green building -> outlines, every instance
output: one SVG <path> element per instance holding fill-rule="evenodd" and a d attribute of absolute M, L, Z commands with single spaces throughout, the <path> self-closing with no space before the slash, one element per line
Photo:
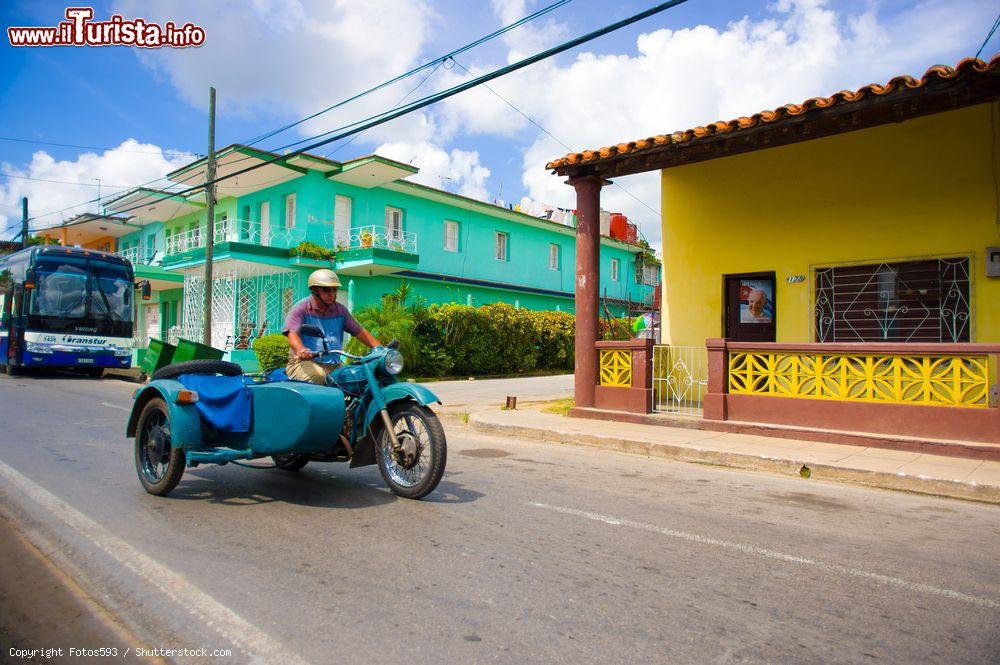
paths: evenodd
<path fill-rule="evenodd" d="M 259 164 L 254 170 L 218 182 L 213 263 L 212 344 L 219 348 L 240 349 L 253 337 L 279 331 L 290 306 L 307 294 L 306 278 L 317 267 L 333 267 L 344 283 L 340 298 L 353 310 L 375 302 L 406 280 L 414 293 L 432 303 L 456 302 L 477 305 L 499 302 L 537 310 L 574 311 L 575 227 L 407 181 L 418 168 L 375 155 L 339 162 L 308 154 L 285 157 L 236 144 L 218 152 L 217 173 L 222 177 Z M 206 229 L 206 203 L 204 191 L 182 196 L 165 191 L 140 188 L 124 193 L 106 204 L 108 216 L 85 215 L 42 233 L 62 243 L 116 251 L 133 261 L 137 278 L 150 280 L 154 299 L 141 303 L 135 342 L 142 348 L 150 337 L 202 339 Z M 603 236 L 601 240 L 601 298 L 612 316 L 652 305 L 659 267 L 646 247 Z M 206 160 L 201 158 L 167 175 L 181 190 L 206 180 Z M 333 252 L 333 259 L 309 256 L 311 244 Z"/>

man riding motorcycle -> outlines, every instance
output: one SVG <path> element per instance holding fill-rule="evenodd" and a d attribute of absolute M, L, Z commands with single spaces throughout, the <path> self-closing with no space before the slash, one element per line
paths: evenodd
<path fill-rule="evenodd" d="M 310 295 L 294 305 L 287 315 L 283 332 L 288 338 L 290 349 L 286 372 L 290 379 L 325 385 L 327 376 L 339 363 L 319 362 L 312 359 L 322 351 L 322 339 L 310 337 L 302 338 L 297 332 L 303 324 L 316 325 L 324 331 L 328 349 L 343 350 L 343 333 L 349 333 L 371 348 L 383 346 L 378 340 L 354 319 L 346 307 L 336 301 L 338 290 L 342 283 L 334 271 L 327 269 L 313 271 L 308 280 Z"/>

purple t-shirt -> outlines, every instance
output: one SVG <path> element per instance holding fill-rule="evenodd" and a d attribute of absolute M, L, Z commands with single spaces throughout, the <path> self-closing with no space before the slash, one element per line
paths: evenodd
<path fill-rule="evenodd" d="M 356 335 L 362 330 L 362 326 L 354 319 L 346 307 L 338 302 L 323 310 L 317 306 L 314 298 L 310 295 L 294 305 L 286 317 L 283 333 L 287 335 L 289 331 L 297 331 L 303 324 L 308 323 L 319 326 L 327 335 L 327 341 L 334 343 L 331 348 L 342 349 L 342 333 L 346 332 L 352 335 Z M 321 339 L 306 337 L 301 339 L 306 348 L 318 353 L 321 348 Z"/>

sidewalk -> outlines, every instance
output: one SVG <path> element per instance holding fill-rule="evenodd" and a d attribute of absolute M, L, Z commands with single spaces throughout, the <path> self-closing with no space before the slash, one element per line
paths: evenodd
<path fill-rule="evenodd" d="M 693 429 L 574 418 L 548 413 L 527 406 L 516 410 L 489 409 L 471 413 L 467 422 L 477 430 L 562 444 L 581 445 L 647 456 L 740 469 L 771 472 L 817 480 L 843 482 L 881 488 L 1000 504 L 1000 462 L 950 457 L 913 452 Z"/>

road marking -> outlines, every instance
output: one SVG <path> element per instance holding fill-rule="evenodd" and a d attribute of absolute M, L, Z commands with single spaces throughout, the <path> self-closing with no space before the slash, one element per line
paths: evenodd
<path fill-rule="evenodd" d="M 105 402 L 100 402 L 101 405 L 120 410 L 127 412 L 131 412 L 132 408 L 125 407 L 118 405 Z"/>
<path fill-rule="evenodd" d="M 195 619 L 201 625 L 210 627 L 236 647 L 250 655 L 253 662 L 305 665 L 307 661 L 187 580 L 184 576 L 168 568 L 114 535 L 94 521 L 5 463 L 0 462 L 0 477 L 50 513 L 57 519 L 113 558 L 117 563 L 131 571 L 152 587 L 156 587 Z"/>
<path fill-rule="evenodd" d="M 564 514 L 577 516 L 615 526 L 624 526 L 700 544 L 738 551 L 743 553 L 796 564 L 811 566 L 829 572 L 866 579 L 885 585 L 893 586 L 911 591 L 941 596 L 967 603 L 993 609 L 1000 608 L 1000 602 L 991 599 L 978 597 L 956 591 L 913 582 L 877 573 L 788 554 L 765 548 L 729 541 L 722 540 L 635 521 L 607 516 L 596 513 L 565 507 L 533 502 L 528 502 L 531 506 Z"/>

